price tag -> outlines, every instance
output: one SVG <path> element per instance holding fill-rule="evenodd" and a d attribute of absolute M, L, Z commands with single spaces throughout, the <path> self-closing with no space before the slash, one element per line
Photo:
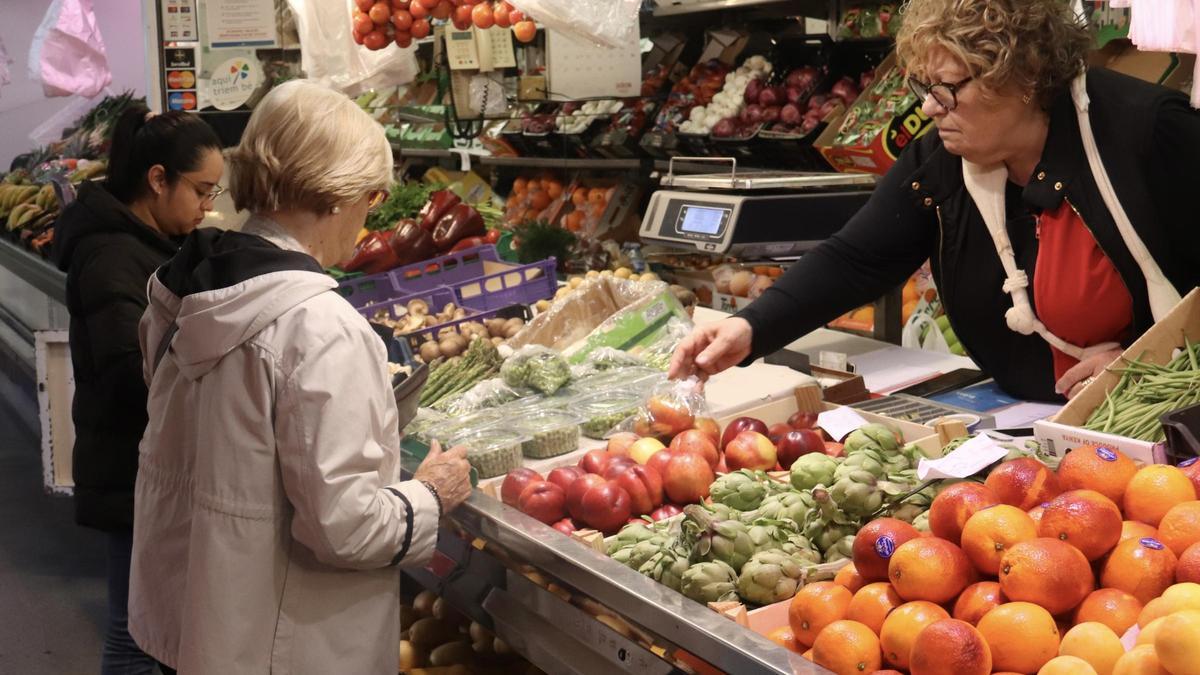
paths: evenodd
<path fill-rule="evenodd" d="M 965 478 L 978 472 L 1008 454 L 1008 450 L 997 444 L 988 436 L 981 434 L 966 442 L 948 455 L 939 459 L 922 458 L 917 468 L 917 475 L 920 480 L 944 478 Z"/>
<path fill-rule="evenodd" d="M 818 415 L 817 426 L 824 430 L 834 439 L 839 442 L 843 441 L 850 433 L 868 424 L 866 420 L 852 408 L 841 406 L 834 409 L 823 412 Z"/>

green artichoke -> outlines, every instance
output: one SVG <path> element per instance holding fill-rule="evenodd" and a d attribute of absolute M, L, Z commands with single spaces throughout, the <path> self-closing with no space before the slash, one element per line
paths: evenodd
<path fill-rule="evenodd" d="M 766 550 L 755 554 L 743 567 L 737 581 L 737 593 L 743 600 L 763 605 L 770 604 L 792 598 L 800 587 L 806 582 L 806 572 L 809 567 L 816 566 L 811 562 L 788 555 L 779 550 Z"/>
<path fill-rule="evenodd" d="M 790 520 L 801 526 L 807 521 L 809 514 L 816 505 L 810 493 L 804 492 L 790 491 L 766 497 L 758 509 L 742 514 L 742 521 L 751 524 L 759 519 L 776 520 Z"/>
<path fill-rule="evenodd" d="M 657 536 L 620 548 L 611 555 L 612 559 L 635 570 L 639 569 L 642 565 L 669 545 L 669 539 L 664 536 Z"/>
<path fill-rule="evenodd" d="M 623 527 L 613 539 L 608 546 L 607 552 L 611 556 L 620 549 L 662 534 L 649 523 L 639 522 L 641 523 L 632 523 Z"/>
<path fill-rule="evenodd" d="M 701 506 L 720 520 L 739 519 L 741 515 L 739 511 L 731 507 L 719 502 L 701 505 Z"/>
<path fill-rule="evenodd" d="M 832 485 L 834 474 L 840 463 L 838 459 L 819 453 L 809 453 L 796 459 L 790 469 L 790 481 L 793 488 L 797 490 L 810 490 L 819 485 Z"/>
<path fill-rule="evenodd" d="M 885 461 L 881 453 L 870 449 L 864 449 L 846 458 L 837 468 L 834 473 L 835 482 L 852 472 L 859 471 L 868 471 L 877 479 L 883 478 L 888 472 Z"/>
<path fill-rule="evenodd" d="M 680 592 L 687 597 L 701 603 L 705 603 L 736 600 L 738 576 L 736 571 L 726 563 L 718 560 L 698 563 L 688 568 L 681 577 Z"/>
<path fill-rule="evenodd" d="M 690 505 L 685 508 L 685 528 L 690 531 L 695 541 L 692 553 L 692 560 L 699 562 L 720 561 L 732 568 L 736 573 L 757 550 L 749 535 L 747 526 L 739 520 L 720 520 L 713 514 L 698 505 Z"/>
<path fill-rule="evenodd" d="M 738 511 L 750 511 L 759 507 L 769 491 L 767 484 L 770 480 L 764 472 L 744 469 L 726 474 L 717 479 L 710 487 L 710 496 L 715 503 L 719 503 Z"/>
<path fill-rule="evenodd" d="M 888 512 L 890 517 L 907 522 L 912 523 L 919 516 L 923 514 L 927 511 L 927 507 L 923 507 L 913 503 L 903 502 L 890 507 Z"/>
<path fill-rule="evenodd" d="M 844 446 L 847 457 L 864 450 L 873 450 L 882 456 L 895 453 L 899 450 L 899 443 L 891 430 L 880 424 L 868 424 L 853 432 L 846 438 Z"/>
<path fill-rule="evenodd" d="M 825 562 L 830 563 L 853 558 L 853 545 L 855 537 L 853 533 L 842 537 L 834 541 L 825 551 Z"/>
<path fill-rule="evenodd" d="M 884 493 L 879 489 L 877 478 L 869 472 L 860 470 L 846 474 L 832 485 L 828 492 L 831 499 L 843 513 L 854 518 L 864 518 L 870 515 L 883 506 Z"/>
<path fill-rule="evenodd" d="M 916 530 L 927 533 L 930 532 L 929 517 L 928 510 L 913 518 L 912 524 Z"/>
<path fill-rule="evenodd" d="M 690 565 L 686 552 L 681 551 L 673 546 L 667 546 L 640 566 L 638 572 L 674 590 L 679 591 L 683 574 L 689 569 Z"/>

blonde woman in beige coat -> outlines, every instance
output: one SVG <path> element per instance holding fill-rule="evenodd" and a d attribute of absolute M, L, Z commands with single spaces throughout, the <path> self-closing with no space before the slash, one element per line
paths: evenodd
<path fill-rule="evenodd" d="M 275 89 L 257 106 L 239 146 L 230 154 L 231 190 L 237 207 L 252 214 L 240 233 L 199 229 L 149 282 L 149 307 L 140 327 L 148 392 L 149 423 L 141 447 L 136 489 L 129 625 L 131 635 L 148 654 L 185 675 L 395 673 L 398 649 L 399 565 L 423 565 L 434 552 L 439 517 L 465 500 L 470 490 L 463 450 L 433 451 L 411 481 L 399 481 L 399 428 L 383 342 L 340 295 L 323 269 L 348 257 L 369 209 L 383 201 L 392 178 L 391 152 L 381 128 L 346 97 L 310 83 L 290 82 Z"/>

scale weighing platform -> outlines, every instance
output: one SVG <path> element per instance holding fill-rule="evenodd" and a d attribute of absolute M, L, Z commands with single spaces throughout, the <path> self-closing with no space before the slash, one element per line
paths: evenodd
<path fill-rule="evenodd" d="M 652 193 L 639 234 L 642 242 L 675 248 L 694 249 L 699 253 L 729 255 L 751 260 L 794 256 L 811 249 L 837 231 L 864 205 L 872 193 L 877 177 L 866 174 L 757 172 L 739 174 L 734 158 L 680 158 L 672 158 L 661 184 L 665 189 Z M 691 175 L 674 175 L 675 159 L 688 162 L 714 161 L 731 163 L 730 173 Z"/>
<path fill-rule="evenodd" d="M 995 418 L 988 414 L 949 405 L 928 399 L 902 394 L 891 395 L 852 404 L 851 407 L 890 418 L 922 424 L 927 424 L 948 415 L 963 414 L 979 418 L 978 428 L 986 429 L 995 428 Z"/>

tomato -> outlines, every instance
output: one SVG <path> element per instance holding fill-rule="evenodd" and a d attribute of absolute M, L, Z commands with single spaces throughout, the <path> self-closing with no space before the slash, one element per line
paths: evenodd
<path fill-rule="evenodd" d="M 413 19 L 416 20 L 427 19 L 429 16 L 429 10 L 419 2 L 415 1 L 410 4 L 409 11 Z"/>
<path fill-rule="evenodd" d="M 490 244 L 497 244 L 502 234 L 502 232 L 498 229 L 493 229 L 488 231 L 484 238 L 486 242 Z"/>
<path fill-rule="evenodd" d="M 363 44 L 369 49 L 375 51 L 380 50 L 386 47 L 389 41 L 387 35 L 381 30 L 376 29 L 367 34 L 364 38 Z"/>
<path fill-rule="evenodd" d="M 487 2 L 483 2 L 474 6 L 472 12 L 472 21 L 477 28 L 484 30 L 491 28 L 495 23 L 491 4 Z"/>
<path fill-rule="evenodd" d="M 352 35 L 355 43 L 358 45 L 363 45 L 365 36 L 364 34 L 357 31 L 352 31 Z"/>
<path fill-rule="evenodd" d="M 429 10 L 433 10 L 441 0 L 417 0 L 418 4 L 421 4 L 425 9 Z"/>
<path fill-rule="evenodd" d="M 406 49 L 411 47 L 413 40 L 411 35 L 409 32 L 396 30 L 394 40 L 398 47 Z"/>
<path fill-rule="evenodd" d="M 532 21 L 524 20 L 513 25 L 512 29 L 515 38 L 522 43 L 528 43 L 533 41 L 536 36 L 536 26 Z"/>
<path fill-rule="evenodd" d="M 377 2 L 369 9 L 369 17 L 372 22 L 381 25 L 387 23 L 391 15 L 391 10 L 390 5 L 386 2 Z"/>
<path fill-rule="evenodd" d="M 435 8 L 431 11 L 431 15 L 435 18 L 441 20 L 448 20 L 454 9 L 454 5 L 448 0 L 441 0 Z"/>
<path fill-rule="evenodd" d="M 413 18 L 409 11 L 402 9 L 397 9 L 393 13 L 392 20 L 393 25 L 397 31 L 408 32 L 413 24 Z"/>
<path fill-rule="evenodd" d="M 376 2 L 376 0 L 355 0 L 355 5 L 358 10 L 365 14 L 365 13 L 369 12 Z"/>
<path fill-rule="evenodd" d="M 453 15 L 453 23 L 458 30 L 469 30 L 472 20 L 472 6 L 463 4 L 455 8 Z"/>
<path fill-rule="evenodd" d="M 509 5 L 509 21 L 513 26 L 525 20 L 525 16 L 523 12 Z"/>
<path fill-rule="evenodd" d="M 506 2 L 501 2 L 496 4 L 493 10 L 493 15 L 495 26 L 503 28 L 511 28 L 510 11 L 511 6 Z"/>
<path fill-rule="evenodd" d="M 353 30 L 357 33 L 365 35 L 374 30 L 375 26 L 373 20 L 366 14 L 360 13 L 356 13 L 353 20 Z"/>
<path fill-rule="evenodd" d="M 412 37 L 415 39 L 422 39 L 429 36 L 431 32 L 430 22 L 426 19 L 422 18 L 414 21 L 411 30 Z"/>

